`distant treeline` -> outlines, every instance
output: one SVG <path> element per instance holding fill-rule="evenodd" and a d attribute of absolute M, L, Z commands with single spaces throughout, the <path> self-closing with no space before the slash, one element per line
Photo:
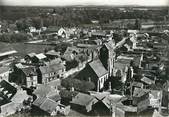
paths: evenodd
<path fill-rule="evenodd" d="M 83 24 L 90 24 L 92 19 L 93 20 L 99 20 L 101 24 L 102 23 L 108 23 L 111 21 L 118 19 L 150 19 L 156 21 L 163 21 L 165 16 L 167 15 L 167 8 L 163 8 L 156 10 L 133 10 L 129 9 L 124 12 L 115 7 L 116 8 L 110 7 L 86 7 L 88 8 L 82 7 L 58 7 L 54 8 L 48 7 L 50 8 L 34 7 L 7 7 L 1 6 L 0 9 L 0 18 L 3 20 L 8 20 L 15 21 L 23 18 L 28 18 L 34 19 L 34 25 L 36 22 L 37 27 L 40 25 L 48 26 L 50 25 L 69 26 L 77 26 Z"/>
<path fill-rule="evenodd" d="M 0 34 L 0 42 L 6 42 L 10 43 L 19 42 L 24 42 L 29 40 L 30 37 L 31 36 L 25 33 L 16 33 L 18 34 L 12 33 L 2 33 L 4 34 Z"/>

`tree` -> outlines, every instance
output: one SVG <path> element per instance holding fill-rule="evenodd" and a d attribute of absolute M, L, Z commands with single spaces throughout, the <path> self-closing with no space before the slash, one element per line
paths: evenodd
<path fill-rule="evenodd" d="M 68 79 L 64 79 L 61 81 L 61 85 L 66 88 L 69 89 L 73 87 L 74 87 L 74 89 L 78 91 L 87 92 L 94 89 L 95 87 L 94 83 L 92 82 L 84 81 L 72 78 L 66 78 Z"/>

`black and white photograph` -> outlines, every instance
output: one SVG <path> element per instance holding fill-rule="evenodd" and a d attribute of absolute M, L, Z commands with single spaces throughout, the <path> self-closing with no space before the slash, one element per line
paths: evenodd
<path fill-rule="evenodd" d="M 169 117 L 169 0 L 0 0 L 0 117 Z"/>

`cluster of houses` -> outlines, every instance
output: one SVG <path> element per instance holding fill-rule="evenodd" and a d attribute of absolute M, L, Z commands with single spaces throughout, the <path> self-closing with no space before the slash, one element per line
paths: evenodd
<path fill-rule="evenodd" d="M 72 110 L 88 115 L 107 115 L 124 117 L 133 115 L 135 116 L 147 113 L 152 115 L 155 113 L 160 115 L 169 113 L 168 106 L 169 93 L 168 70 L 167 64 L 168 60 L 167 55 L 168 43 L 167 39 L 163 38 L 161 33 L 145 32 L 133 30 L 129 30 L 125 36 L 117 42 L 114 38 L 114 31 L 85 29 L 84 30 L 59 28 L 53 27 L 48 27 L 43 33 L 42 35 L 56 37 L 62 39 L 68 38 L 69 40 L 72 35 L 78 38 L 72 42 L 71 46 L 67 47 L 64 53 L 54 50 L 50 50 L 43 53 L 29 53 L 23 58 L 12 64 L 8 73 L 9 75 L 8 79 L 1 78 L 0 85 L 0 91 L 2 95 L 0 95 L 0 101 L 2 100 L 0 107 L 2 116 L 6 116 L 22 110 L 24 110 L 30 107 L 32 113 L 35 113 L 51 115 L 69 115 Z M 76 72 L 76 79 L 83 81 L 87 81 L 92 83 L 96 86 L 92 91 L 84 92 L 75 90 L 74 87 L 67 89 L 61 85 L 62 80 L 67 78 Z M 75 93 L 68 102 L 68 104 L 65 104 L 60 94 L 61 89 L 70 90 Z M 78 64 L 74 67 L 75 61 Z M 73 63 L 73 67 L 70 66 L 72 61 Z M 35 31 L 32 27 L 31 32 Z M 29 101 L 30 103 L 26 104 L 24 104 Z"/>

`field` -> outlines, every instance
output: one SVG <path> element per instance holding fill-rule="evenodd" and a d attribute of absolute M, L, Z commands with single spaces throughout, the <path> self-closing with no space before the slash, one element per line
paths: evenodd
<path fill-rule="evenodd" d="M 18 53 L 17 55 L 21 57 L 23 57 L 27 54 L 32 52 L 39 53 L 44 52 L 45 48 L 51 48 L 55 46 L 45 45 L 35 45 L 31 44 L 17 43 L 8 43 L 0 42 L 0 53 L 3 52 L 8 51 L 13 49 L 19 52 Z"/>

